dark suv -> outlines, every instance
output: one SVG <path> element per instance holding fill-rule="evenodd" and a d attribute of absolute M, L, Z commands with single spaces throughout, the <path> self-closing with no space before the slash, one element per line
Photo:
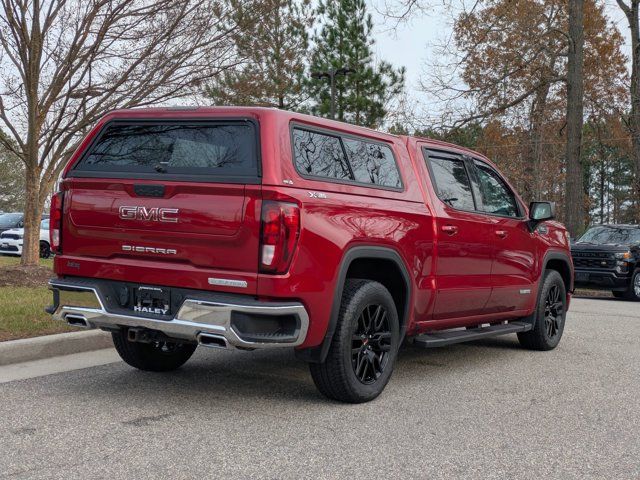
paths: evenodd
<path fill-rule="evenodd" d="M 640 301 L 640 225 L 602 225 L 591 227 L 583 236 L 572 245 L 572 255 L 575 268 L 575 287 L 603 289 L 610 290 L 616 298 L 625 298 L 631 300 Z"/>

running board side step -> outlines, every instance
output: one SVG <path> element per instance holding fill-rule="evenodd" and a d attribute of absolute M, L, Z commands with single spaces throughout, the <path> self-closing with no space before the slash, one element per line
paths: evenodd
<path fill-rule="evenodd" d="M 423 348 L 431 348 L 445 346 L 465 342 L 494 337 L 502 335 L 529 331 L 533 328 L 533 324 L 522 322 L 509 322 L 511 323 L 492 325 L 487 327 L 483 327 L 465 330 L 455 330 L 443 331 L 419 335 L 414 338 L 414 345 Z"/>

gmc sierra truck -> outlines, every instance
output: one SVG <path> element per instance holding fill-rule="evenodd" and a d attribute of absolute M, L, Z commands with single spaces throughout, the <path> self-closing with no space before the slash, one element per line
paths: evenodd
<path fill-rule="evenodd" d="M 497 168 L 481 154 L 449 144 L 426 139 L 392 135 L 324 119 L 269 108 L 222 107 L 179 109 L 141 109 L 114 111 L 100 120 L 70 159 L 51 205 L 51 248 L 55 250 L 52 317 L 78 327 L 111 331 L 117 351 L 126 363 L 141 370 L 164 371 L 178 368 L 191 357 L 198 345 L 223 349 L 293 348 L 310 366 L 311 375 L 320 392 L 331 399 L 356 403 L 375 399 L 389 381 L 399 347 L 405 340 L 425 349 L 515 332 L 523 347 L 547 351 L 556 347 L 563 333 L 574 277 L 567 230 L 554 219 L 554 204 L 538 201 L 527 207 Z"/>

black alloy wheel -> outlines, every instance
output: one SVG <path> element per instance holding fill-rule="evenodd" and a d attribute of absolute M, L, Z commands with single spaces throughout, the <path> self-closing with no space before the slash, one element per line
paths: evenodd
<path fill-rule="evenodd" d="M 358 318 L 352 338 L 352 364 L 356 377 L 365 385 L 371 384 L 378 380 L 383 373 L 389 359 L 389 353 L 392 347 L 391 343 L 392 335 L 388 319 L 388 313 L 383 305 L 368 305 L 363 310 Z"/>
<path fill-rule="evenodd" d="M 536 308 L 530 316 L 523 319 L 523 321 L 534 324 L 532 330 L 518 333 L 518 338 L 521 345 L 529 349 L 545 351 L 556 348 L 562 337 L 566 320 L 567 302 L 566 286 L 563 278 L 557 270 L 547 270 L 544 274 L 538 294 Z"/>
<path fill-rule="evenodd" d="M 564 304 L 562 299 L 559 285 L 553 285 L 549 290 L 546 297 L 545 302 L 544 319 L 547 335 L 549 339 L 554 339 L 559 333 L 561 328 L 561 324 L 564 320 Z"/>
<path fill-rule="evenodd" d="M 325 360 L 320 363 L 310 363 L 310 370 L 314 383 L 322 394 L 331 399 L 351 403 L 360 403 L 373 400 L 383 391 L 392 374 L 400 342 L 400 326 L 396 303 L 387 288 L 378 282 L 364 279 L 347 279 L 342 295 L 336 329 Z"/>

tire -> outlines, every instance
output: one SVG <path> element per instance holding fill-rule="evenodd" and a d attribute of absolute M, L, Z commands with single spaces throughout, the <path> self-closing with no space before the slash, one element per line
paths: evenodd
<path fill-rule="evenodd" d="M 319 391 L 328 398 L 347 403 L 361 403 L 373 400 L 382 392 L 391 377 L 399 346 L 399 319 L 393 299 L 387 289 L 378 282 L 356 279 L 348 279 L 343 292 L 337 325 L 326 360 L 322 363 L 310 363 L 311 377 Z"/>
<path fill-rule="evenodd" d="M 534 328 L 527 332 L 518 333 L 518 339 L 522 347 L 534 350 L 546 351 L 554 349 L 559 343 L 562 336 L 565 324 L 567 307 L 566 288 L 561 275 L 556 270 L 546 270 L 544 278 L 539 292 L 535 313 L 531 316 L 534 323 Z"/>
<path fill-rule="evenodd" d="M 622 291 L 612 291 L 613 296 L 618 299 L 625 299 L 626 297 L 626 292 Z"/>
<path fill-rule="evenodd" d="M 45 241 L 40 241 L 39 250 L 40 259 L 41 258 L 46 259 L 50 257 L 51 255 L 51 251 L 49 243 Z"/>
<path fill-rule="evenodd" d="M 622 293 L 625 295 L 622 297 L 631 301 L 640 301 L 640 268 L 635 270 L 630 283 L 628 290 Z"/>
<path fill-rule="evenodd" d="M 197 345 L 166 342 L 144 343 L 136 342 L 130 342 L 127 338 L 127 330 L 124 329 L 119 332 L 113 332 L 112 337 L 115 348 L 123 361 L 135 368 L 146 371 L 150 371 L 161 372 L 174 370 L 180 367 L 189 360 L 197 347 Z"/>

